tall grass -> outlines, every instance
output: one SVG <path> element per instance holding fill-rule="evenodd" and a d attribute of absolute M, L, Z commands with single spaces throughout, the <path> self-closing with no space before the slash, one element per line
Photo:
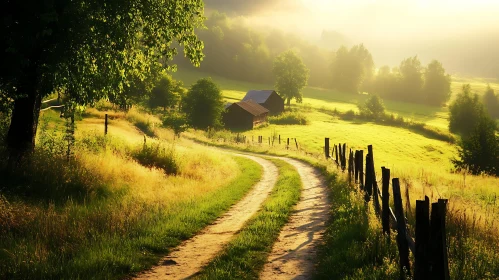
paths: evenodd
<path fill-rule="evenodd" d="M 39 145 L 29 165 L 20 173 L 5 180 L 3 175 L 0 184 L 0 279 L 115 279 L 134 272 L 140 271 L 156 263 L 162 254 L 192 235 L 216 218 L 244 195 L 259 179 L 262 171 L 259 165 L 249 160 L 230 157 L 193 144 L 178 148 L 178 170 L 176 176 L 166 176 L 162 169 L 145 167 L 130 157 L 134 148 L 125 140 L 115 137 L 89 134 L 87 138 L 78 139 L 74 156 L 68 163 L 59 148 L 47 149 Z M 52 147 L 59 147 L 60 133 L 55 132 L 46 142 L 54 141 Z M 0 170 L 4 172 L 5 163 L 3 157 L 0 161 Z"/>

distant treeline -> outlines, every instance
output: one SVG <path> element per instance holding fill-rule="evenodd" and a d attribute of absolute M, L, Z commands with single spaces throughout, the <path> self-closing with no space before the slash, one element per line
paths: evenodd
<path fill-rule="evenodd" d="M 214 12 L 207 18 L 205 24 L 207 28 L 198 31 L 199 36 L 205 44 L 204 54 L 206 55 L 199 70 L 232 79 L 260 83 L 273 83 L 274 79 L 272 72 L 273 61 L 278 54 L 290 49 L 295 49 L 310 70 L 310 77 L 308 82 L 310 86 L 330 88 L 347 93 L 356 94 L 360 92 L 376 93 L 384 98 L 389 99 L 435 105 L 440 105 L 447 101 L 450 95 L 450 76 L 446 74 L 442 64 L 435 60 L 425 67 L 421 63 L 417 57 L 411 57 L 402 61 L 399 67 L 391 68 L 387 66 L 380 67 L 377 71 L 371 54 L 362 44 L 350 48 L 342 47 L 335 51 L 331 51 L 313 44 L 292 34 L 287 34 L 275 29 L 264 31 L 257 30 L 250 27 L 238 18 L 229 18 L 224 13 Z M 174 61 L 182 68 L 193 68 L 186 59 L 178 58 Z"/>

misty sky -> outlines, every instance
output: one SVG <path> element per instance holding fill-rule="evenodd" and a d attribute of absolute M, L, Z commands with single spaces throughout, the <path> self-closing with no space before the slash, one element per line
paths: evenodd
<path fill-rule="evenodd" d="M 371 51 L 377 65 L 385 64 L 396 65 L 405 57 L 418 55 L 424 63 L 434 58 L 441 60 L 453 72 L 481 74 L 499 79 L 499 0 L 356 0 L 205 0 L 208 9 L 212 8 L 224 11 L 231 15 L 244 16 L 250 23 L 260 26 L 268 26 L 298 33 L 312 41 L 319 40 L 323 29 L 341 32 L 347 39 L 348 44 L 364 43 Z"/>

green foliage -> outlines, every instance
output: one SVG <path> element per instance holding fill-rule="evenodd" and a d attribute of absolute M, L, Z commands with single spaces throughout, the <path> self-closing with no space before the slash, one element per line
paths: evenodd
<path fill-rule="evenodd" d="M 492 175 L 499 176 L 499 138 L 496 134 L 497 124 L 488 116 L 483 114 L 479 116 L 478 122 L 470 134 L 463 138 L 459 145 L 459 159 L 453 159 L 452 161 L 458 170 L 464 169 L 469 171 L 473 174 L 479 174 L 484 173 Z"/>
<path fill-rule="evenodd" d="M 180 113 L 175 111 L 170 111 L 172 112 L 167 113 L 163 119 L 163 126 L 172 129 L 177 137 L 181 137 L 180 136 L 181 133 L 186 131 L 189 128 L 185 114 Z"/>
<path fill-rule="evenodd" d="M 371 95 L 365 102 L 364 104 L 360 104 L 358 105 L 360 113 L 362 116 L 373 119 L 382 119 L 385 115 L 385 108 L 383 102 L 383 101 L 379 96 L 375 95 Z"/>
<path fill-rule="evenodd" d="M 296 111 L 285 111 L 285 112 L 281 114 L 276 116 L 272 116 L 268 118 L 268 122 L 271 124 L 286 125 L 305 125 L 309 123 L 309 121 L 304 114 L 301 113 Z"/>
<path fill-rule="evenodd" d="M 309 71 L 299 56 L 293 50 L 289 50 L 282 53 L 274 59 L 273 69 L 273 73 L 275 77 L 275 87 L 280 96 L 287 100 L 287 104 L 289 107 L 291 99 L 295 99 L 298 103 L 302 103 L 302 90 L 307 84 L 309 75 Z"/>
<path fill-rule="evenodd" d="M 483 103 L 491 117 L 494 118 L 499 119 L 499 95 L 495 94 L 494 90 L 488 85 L 484 95 L 483 98 Z"/>
<path fill-rule="evenodd" d="M 199 276 L 198 279 L 257 279 L 260 272 L 274 243 L 278 237 L 281 229 L 287 222 L 295 204 L 299 201 L 302 184 L 299 174 L 293 166 L 280 160 L 271 160 L 276 164 L 279 169 L 279 176 L 275 185 L 271 193 L 262 205 L 261 210 L 249 220 L 232 241 L 228 244 L 223 252 L 213 260 Z"/>
<path fill-rule="evenodd" d="M 151 91 L 148 102 L 150 108 L 162 107 L 165 111 L 168 108 L 174 108 L 178 106 L 179 102 L 185 91 L 183 87 L 183 82 L 174 80 L 170 75 L 163 75 L 163 76 Z"/>
<path fill-rule="evenodd" d="M 158 58 L 170 59 L 178 52 L 169 44 L 175 40 L 183 46 L 186 56 L 197 65 L 202 57 L 201 51 L 203 46 L 196 36 L 194 30 L 202 24 L 203 3 L 199 0 L 165 1 L 129 1 L 125 4 L 118 1 L 89 3 L 80 0 L 51 2 L 51 4 L 33 3 L 27 11 L 19 2 L 9 2 L 2 8 L 1 17 L 6 21 L 0 26 L 1 49 L 8 51 L 1 53 L 0 90 L 6 92 L 10 98 L 16 99 L 24 94 L 32 94 L 36 92 L 24 92 L 26 82 L 37 87 L 36 91 L 44 97 L 58 89 L 65 89 L 73 100 L 81 104 L 87 104 L 106 96 L 111 97 L 121 93 L 131 77 L 144 78 L 150 73 L 149 69 L 150 65 L 158 65 Z"/>
<path fill-rule="evenodd" d="M 14 100 L 13 121 L 9 130 L 8 145 L 16 151 L 14 158 L 27 154 L 34 146 L 40 108 L 40 100 L 55 92 L 64 92 L 70 103 L 81 105 L 92 104 L 96 101 L 105 98 L 121 105 L 126 104 L 133 99 L 151 84 L 137 85 L 138 81 L 147 81 L 153 78 L 159 68 L 164 67 L 159 61 L 167 62 L 177 54 L 177 49 L 171 44 L 176 41 L 183 48 L 185 56 L 197 66 L 201 60 L 203 44 L 196 36 L 195 29 L 203 25 L 203 0 L 189 0 L 167 1 L 157 0 L 106 1 L 62 0 L 58 1 L 22 3 L 18 1 L 7 1 L 0 11 L 0 18 L 4 19 L 0 27 L 0 91 L 10 100 Z"/>
<path fill-rule="evenodd" d="M 484 109 L 481 103 L 477 94 L 472 94 L 470 85 L 469 84 L 463 85 L 462 92 L 458 94 L 457 98 L 455 100 L 449 107 L 449 129 L 451 132 L 461 134 L 464 138 L 471 134 L 471 133 L 475 128 L 484 114 Z"/>
<path fill-rule="evenodd" d="M 423 88 L 424 102 L 422 103 L 438 106 L 440 106 L 449 100 L 451 92 L 450 85 L 451 87 L 451 79 L 450 75 L 446 74 L 442 64 L 436 60 L 432 60 L 428 65 L 424 73 L 424 84 Z"/>
<path fill-rule="evenodd" d="M 185 114 L 190 126 L 200 129 L 206 129 L 209 127 L 220 127 L 221 123 L 222 113 L 224 109 L 224 104 L 222 94 L 218 86 L 209 78 L 201 79 L 191 86 L 186 95 L 182 100 L 181 111 Z"/>
<path fill-rule="evenodd" d="M 206 56 L 200 66 L 199 70 L 212 74 L 235 80 L 268 84 L 273 83 L 272 63 L 279 54 L 291 48 L 296 49 L 301 55 L 304 63 L 310 70 L 309 84 L 316 86 L 325 86 L 329 78 L 328 71 L 328 63 L 327 59 L 330 46 L 324 48 L 311 44 L 309 40 L 276 29 L 264 30 L 253 28 L 241 17 L 231 17 L 215 11 L 209 15 L 205 23 L 207 28 L 199 31 L 199 37 L 205 44 L 204 52 Z M 175 61 L 181 69 L 193 69 L 192 65 L 179 56 Z M 224 7 L 230 3 L 223 2 Z"/>
<path fill-rule="evenodd" d="M 381 67 L 376 75 L 373 79 L 370 89 L 370 91 L 381 96 L 382 98 L 408 102 L 426 104 L 434 106 L 440 106 L 449 100 L 451 92 L 450 87 L 451 83 L 451 79 L 450 75 L 446 74 L 445 70 L 440 62 L 436 60 L 431 61 L 427 67 L 423 67 L 417 56 L 403 60 L 398 68 L 391 69 L 387 66 Z"/>
<path fill-rule="evenodd" d="M 334 55 L 331 66 L 332 79 L 331 81 L 332 87 L 340 91 L 348 93 L 358 93 L 360 90 L 365 88 L 364 82 L 370 81 L 374 71 L 374 64 L 371 53 L 362 44 L 354 46 L 349 50 L 343 46 L 338 49 Z"/>
<path fill-rule="evenodd" d="M 132 154 L 133 158 L 137 160 L 141 164 L 147 167 L 152 168 L 152 167 L 162 169 L 166 175 L 176 175 L 179 171 L 179 166 L 177 158 L 173 146 L 166 148 L 158 144 L 150 144 L 144 143 L 140 149 L 135 150 Z"/>

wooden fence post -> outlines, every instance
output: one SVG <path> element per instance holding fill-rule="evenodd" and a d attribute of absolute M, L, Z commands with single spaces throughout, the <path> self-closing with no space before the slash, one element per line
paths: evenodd
<path fill-rule="evenodd" d="M 296 138 L 294 138 L 295 143 L 297 151 L 298 149 L 299 151 L 299 148 L 298 143 Z"/>
<path fill-rule="evenodd" d="M 278 139 L 279 143 L 280 146 L 281 142 L 281 137 L 280 134 L 278 138 L 280 139 Z"/>
<path fill-rule="evenodd" d="M 105 114 L 105 135 L 107 135 L 108 131 L 108 114 Z"/>
<path fill-rule="evenodd" d="M 355 168 L 355 182 L 356 184 L 359 180 L 359 150 L 355 150 L 354 162 Z"/>
<path fill-rule="evenodd" d="M 416 200 L 416 209 L 415 250 L 415 257 L 414 280 L 425 280 L 429 278 L 430 274 L 429 260 L 430 256 L 428 253 L 428 247 L 430 239 L 430 231 L 429 208 L 429 199 L 426 195 L 424 200 Z"/>
<path fill-rule="evenodd" d="M 286 149 L 289 149 L 289 138 L 287 138 L 287 144 Z"/>
<path fill-rule="evenodd" d="M 343 146 L 343 161 L 342 170 L 344 171 L 346 169 L 347 161 L 347 156 L 346 143 L 344 143 Z"/>
<path fill-rule="evenodd" d="M 371 156 L 368 152 L 366 156 L 365 169 L 365 183 L 364 187 L 366 194 L 366 201 L 369 201 L 371 196 L 372 196 L 372 183 L 373 185 L 372 178 L 373 178 L 371 174 Z"/>
<path fill-rule="evenodd" d="M 338 155 L 338 146 L 336 145 L 334 146 L 335 152 L 335 160 L 337 165 L 339 165 L 339 161 L 337 160 L 339 160 Z"/>
<path fill-rule="evenodd" d="M 383 232 L 389 236 L 390 236 L 390 219 L 389 198 L 389 193 L 390 173 L 390 169 L 388 169 L 384 167 L 382 167 L 382 220 Z"/>
<path fill-rule="evenodd" d="M 437 203 L 432 203 L 431 218 L 431 231 L 430 235 L 431 251 L 432 249 L 431 256 L 433 257 L 430 265 L 431 273 L 431 279 L 441 279 L 446 280 L 450 279 L 449 275 L 447 251 L 446 228 L 445 220 L 447 200 L 445 199 L 439 199 Z"/>
<path fill-rule="evenodd" d="M 271 146 L 271 140 L 269 136 L 268 138 L 269 146 Z"/>
<path fill-rule="evenodd" d="M 405 273 L 410 274 L 409 255 L 409 251 L 408 242 L 406 238 L 406 223 L 404 214 L 402 201 L 400 187 L 399 179 L 397 178 L 392 179 L 393 194 L 394 198 L 395 214 L 397 222 L 397 242 L 399 251 L 400 261 L 400 273 L 401 279 L 405 279 Z"/>
<path fill-rule="evenodd" d="M 364 165 L 363 161 L 364 157 L 364 152 L 365 151 L 361 150 L 359 152 L 359 175 L 361 188 L 364 188 L 364 183 L 365 185 L 364 178 Z"/>
<path fill-rule="evenodd" d="M 325 158 L 328 159 L 330 157 L 329 152 L 329 138 L 325 138 L 325 147 L 324 145 Z"/>

